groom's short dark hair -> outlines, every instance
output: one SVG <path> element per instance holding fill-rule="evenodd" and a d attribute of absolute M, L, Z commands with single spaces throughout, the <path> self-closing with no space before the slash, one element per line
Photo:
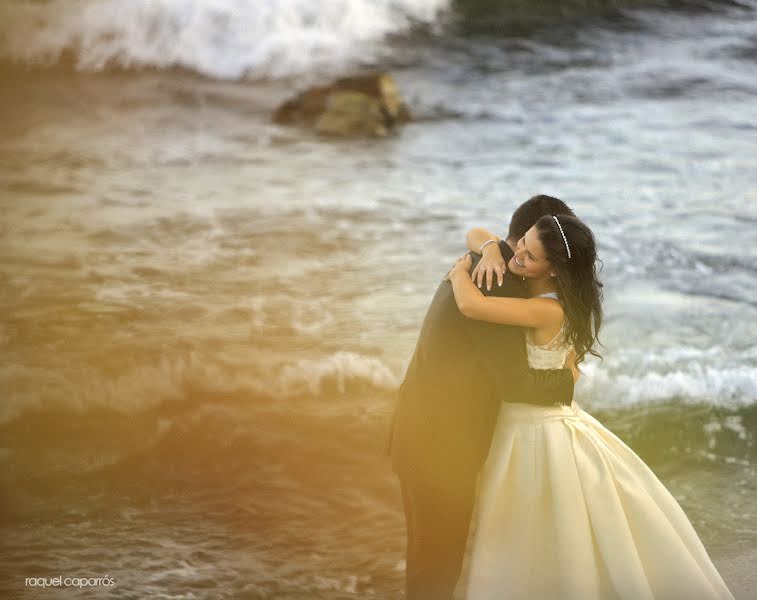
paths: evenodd
<path fill-rule="evenodd" d="M 546 215 L 566 215 L 575 216 L 574 212 L 562 201 L 557 198 L 541 194 L 532 197 L 518 207 L 513 214 L 509 226 L 508 239 L 518 240 L 542 217 Z"/>

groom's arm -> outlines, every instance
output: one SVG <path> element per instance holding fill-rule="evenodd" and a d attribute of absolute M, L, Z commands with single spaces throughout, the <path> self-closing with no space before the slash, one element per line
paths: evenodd
<path fill-rule="evenodd" d="M 574 384 L 573 375 L 571 369 L 542 370 L 529 368 L 526 351 L 523 330 L 519 327 L 475 321 L 470 330 L 477 342 L 476 346 L 479 350 L 479 360 L 495 390 L 509 390 L 512 401 L 525 402 L 542 405 L 561 404 L 570 404 L 573 398 Z M 490 291 L 482 287 L 482 294 L 489 296 L 512 297 L 525 297 L 524 287 L 508 272 L 501 287 L 495 280 Z M 505 261 L 509 260 L 513 252 L 505 242 L 501 240 L 500 247 Z M 473 258 L 472 271 L 482 256 L 471 252 Z"/>

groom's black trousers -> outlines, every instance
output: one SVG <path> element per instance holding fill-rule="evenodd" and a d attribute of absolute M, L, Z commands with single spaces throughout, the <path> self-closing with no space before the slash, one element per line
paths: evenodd
<path fill-rule="evenodd" d="M 465 483 L 446 481 L 442 478 L 435 479 L 399 476 L 405 510 L 407 534 L 406 571 L 406 600 L 452 600 L 455 587 L 461 572 L 475 495 L 476 480 Z"/>

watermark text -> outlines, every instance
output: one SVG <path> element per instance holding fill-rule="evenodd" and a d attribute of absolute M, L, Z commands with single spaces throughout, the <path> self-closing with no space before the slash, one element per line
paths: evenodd
<path fill-rule="evenodd" d="M 24 584 L 28 587 L 37 587 L 41 588 L 56 587 L 76 587 L 80 588 L 91 587 L 111 587 L 115 586 L 115 579 L 106 574 L 104 577 L 65 577 L 61 575 L 53 577 L 27 577 Z"/>

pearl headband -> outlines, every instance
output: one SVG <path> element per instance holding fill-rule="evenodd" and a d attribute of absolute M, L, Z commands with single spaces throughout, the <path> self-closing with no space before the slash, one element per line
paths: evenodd
<path fill-rule="evenodd" d="M 571 257 L 571 253 L 566 236 L 559 221 L 557 217 L 553 215 L 553 219 L 554 219 L 559 229 L 565 244 L 566 249 L 568 258 L 570 259 Z"/>

